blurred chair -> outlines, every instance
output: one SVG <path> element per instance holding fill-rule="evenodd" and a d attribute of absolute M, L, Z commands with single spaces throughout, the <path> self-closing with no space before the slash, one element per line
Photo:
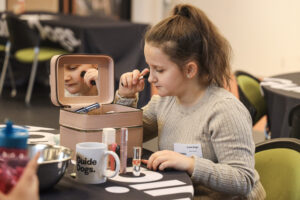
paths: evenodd
<path fill-rule="evenodd" d="M 299 104 L 294 107 L 293 107 L 289 113 L 288 120 L 289 126 L 291 127 L 289 136 L 293 138 L 297 138 L 300 139 L 300 104 Z"/>
<path fill-rule="evenodd" d="M 255 168 L 259 173 L 261 182 L 266 192 L 266 199 L 273 200 L 273 199 L 280 200 L 300 200 L 300 140 L 295 138 L 276 138 L 274 139 L 270 139 L 256 145 L 255 162 Z"/>
<path fill-rule="evenodd" d="M 1 76 L 0 81 L 0 97 L 2 94 L 3 88 L 5 81 L 5 75 L 8 67 L 8 70 L 12 91 L 11 89 L 11 95 L 12 97 L 16 96 L 17 91 L 12 70 L 8 63 L 9 59 L 10 49 L 11 45 L 8 39 L 8 33 L 6 20 L 5 18 L 7 13 L 5 12 L 1 12 L 0 15 L 0 49 L 1 61 L 3 61 L 3 66 L 7 66 L 7 68 L 2 68 Z"/>
<path fill-rule="evenodd" d="M 236 71 L 234 74 L 235 76 L 238 88 L 238 93 L 241 101 L 249 111 L 254 125 L 265 115 L 267 114 L 267 109 L 265 100 L 261 93 L 260 86 L 260 80 L 252 75 L 246 72 L 242 71 Z M 270 138 L 268 131 L 268 126 L 266 126 L 265 131 L 266 138 Z"/>
<path fill-rule="evenodd" d="M 11 44 L 11 53 L 17 61 L 26 64 L 32 64 L 31 68 L 31 72 L 27 89 L 25 100 L 26 104 L 30 104 L 31 97 L 37 70 L 38 64 L 40 62 L 44 62 L 50 60 L 52 56 L 60 54 L 64 54 L 69 53 L 62 49 L 57 48 L 40 46 L 40 35 L 37 29 L 32 28 L 28 25 L 27 21 L 19 19 L 17 15 L 7 14 L 6 18 L 9 34 L 9 40 Z M 3 79 L 5 79 L 5 72 L 3 75 Z M 7 68 L 7 66 L 3 66 L 3 68 Z"/>

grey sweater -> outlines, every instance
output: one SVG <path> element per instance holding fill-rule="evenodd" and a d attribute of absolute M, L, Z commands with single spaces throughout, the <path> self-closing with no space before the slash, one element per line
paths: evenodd
<path fill-rule="evenodd" d="M 252 136 L 252 122 L 248 111 L 238 99 L 226 90 L 215 86 L 211 86 L 206 89 L 204 96 L 193 106 L 189 107 L 181 106 L 175 97 L 161 97 L 154 95 L 151 100 L 143 109 L 144 135 L 145 141 L 158 135 L 158 143 L 159 150 L 174 150 L 174 143 L 187 144 L 200 144 L 202 151 L 202 157 L 194 156 L 195 160 L 195 165 L 193 173 L 191 177 L 194 184 L 195 192 L 195 197 L 203 197 L 206 199 L 265 199 L 265 192 L 259 180 L 259 176 L 254 167 L 254 159 L 255 147 Z M 115 103 L 131 105 L 135 102 L 121 98 L 116 98 Z"/>

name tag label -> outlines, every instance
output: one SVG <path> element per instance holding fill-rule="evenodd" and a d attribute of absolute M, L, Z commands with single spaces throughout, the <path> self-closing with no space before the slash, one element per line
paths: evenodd
<path fill-rule="evenodd" d="M 194 155 L 198 157 L 203 157 L 202 152 L 201 144 L 188 144 L 174 143 L 174 151 L 190 157 L 190 156 Z"/>

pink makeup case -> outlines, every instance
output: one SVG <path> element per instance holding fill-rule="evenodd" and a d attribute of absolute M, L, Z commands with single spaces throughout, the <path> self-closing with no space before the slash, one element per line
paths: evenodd
<path fill-rule="evenodd" d="M 120 146 L 120 128 L 128 127 L 128 157 L 133 157 L 133 146 L 142 146 L 143 134 L 142 110 L 115 104 L 111 104 L 114 98 L 114 64 L 111 57 L 103 55 L 92 55 L 70 54 L 68 55 L 60 55 L 52 57 L 51 61 L 50 74 L 51 97 L 52 103 L 57 106 L 61 107 L 59 119 L 60 129 L 60 144 L 70 148 L 75 152 L 76 148 L 75 147 L 76 143 L 91 141 L 97 142 L 101 142 L 102 138 L 102 132 L 103 128 L 115 128 L 117 132 L 116 135 L 116 141 Z M 98 64 L 98 72 L 99 94 L 94 96 L 76 96 L 68 97 L 65 95 L 64 72 L 64 66 L 70 64 Z M 92 104 L 97 102 L 101 105 L 99 109 L 85 113 L 76 113 L 75 110 Z"/>

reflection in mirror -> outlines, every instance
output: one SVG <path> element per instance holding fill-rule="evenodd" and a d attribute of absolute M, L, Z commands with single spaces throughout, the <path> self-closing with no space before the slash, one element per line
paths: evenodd
<path fill-rule="evenodd" d="M 98 68 L 97 64 L 64 64 L 64 93 L 65 97 L 84 96 L 94 96 L 98 95 L 98 90 L 99 86 L 98 79 Z"/>

